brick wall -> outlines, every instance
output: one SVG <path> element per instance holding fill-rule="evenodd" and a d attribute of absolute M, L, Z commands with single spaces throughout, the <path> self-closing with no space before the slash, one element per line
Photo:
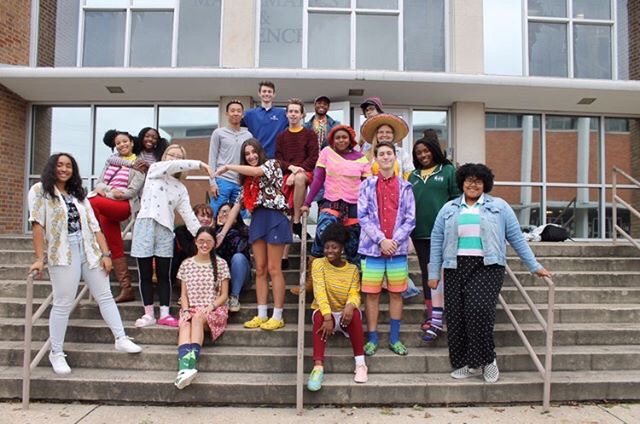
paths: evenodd
<path fill-rule="evenodd" d="M 630 79 L 640 80 L 640 1 L 628 1 L 628 8 L 629 46 L 629 71 Z M 631 127 L 631 175 L 637 178 L 640 176 L 640 120 L 633 120 Z M 640 220 L 632 214 L 631 221 L 631 233 L 634 238 L 640 238 Z M 635 209 L 640 210 L 640 189 L 635 189 L 633 195 L 632 200 L 632 204 Z"/>
<path fill-rule="evenodd" d="M 50 67 L 54 67 L 56 34 L 56 18 L 57 0 L 40 0 L 39 17 L 38 44 L 38 49 L 37 66 Z"/>

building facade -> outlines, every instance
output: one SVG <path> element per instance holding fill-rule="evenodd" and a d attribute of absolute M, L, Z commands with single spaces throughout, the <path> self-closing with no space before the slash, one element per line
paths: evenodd
<path fill-rule="evenodd" d="M 77 158 L 89 188 L 110 152 L 101 142 L 103 133 L 112 127 L 136 133 L 145 126 L 159 127 L 162 135 L 185 146 L 190 157 L 206 160 L 210 132 L 224 121 L 224 106 L 230 98 L 241 98 L 248 108 L 256 98 L 259 80 L 273 80 L 276 85 L 276 103 L 284 103 L 288 97 L 300 97 L 310 104 L 320 93 L 332 99 L 331 116 L 358 129 L 363 120 L 358 104 L 369 95 L 382 97 L 385 111 L 405 117 L 412 130 L 402 148 L 409 149 L 427 127 L 436 129 L 448 154 L 456 163 L 485 162 L 494 170 L 497 182 L 494 193 L 507 199 L 516 211 L 522 225 L 538 225 L 549 222 L 565 225 L 577 239 L 601 239 L 611 237 L 611 170 L 615 166 L 638 178 L 640 172 L 640 0 L 232 0 L 4 0 L 0 6 L 0 153 L 0 233 L 26 233 L 25 196 L 51 152 L 69 151 Z M 617 222 L 638 238 L 640 223 L 625 208 L 618 208 Z M 188 183 L 193 203 L 204 201 L 207 182 L 191 178 Z M 621 196 L 638 209 L 640 194 L 623 185 Z"/>

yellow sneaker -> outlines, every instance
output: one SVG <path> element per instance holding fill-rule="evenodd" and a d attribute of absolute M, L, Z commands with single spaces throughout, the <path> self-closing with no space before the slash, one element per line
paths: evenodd
<path fill-rule="evenodd" d="M 250 329 L 261 328 L 262 325 L 267 322 L 268 318 L 262 318 L 258 316 L 254 316 L 252 319 L 244 323 L 244 327 Z"/>
<path fill-rule="evenodd" d="M 260 324 L 260 328 L 263 330 L 269 331 L 276 330 L 285 326 L 285 324 L 284 320 L 278 320 L 273 318 L 269 318 L 268 320 L 261 325 Z"/>

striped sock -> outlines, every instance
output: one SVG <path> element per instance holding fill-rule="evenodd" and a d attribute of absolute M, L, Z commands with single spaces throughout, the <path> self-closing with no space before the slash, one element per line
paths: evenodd
<path fill-rule="evenodd" d="M 443 312 L 444 308 L 442 307 L 433 307 L 432 312 L 432 317 L 431 324 L 432 326 L 438 328 L 436 329 L 442 330 L 443 326 Z"/>
<path fill-rule="evenodd" d="M 389 342 L 390 344 L 394 344 L 399 341 L 400 329 L 401 320 L 395 319 L 391 319 L 390 322 L 390 329 Z"/>

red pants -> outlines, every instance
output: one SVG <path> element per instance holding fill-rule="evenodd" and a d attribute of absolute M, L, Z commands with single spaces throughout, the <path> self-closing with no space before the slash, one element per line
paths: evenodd
<path fill-rule="evenodd" d="M 89 199 L 95 215 L 98 221 L 112 255 L 112 259 L 116 259 L 124 257 L 124 253 L 123 242 L 121 232 L 120 222 L 126 220 L 130 215 L 130 206 L 128 200 L 114 200 L 98 195 Z"/>
<path fill-rule="evenodd" d="M 359 309 L 355 309 L 350 323 L 345 329 L 349 335 L 353 350 L 354 356 L 359 356 L 364 355 L 364 335 L 362 325 L 361 311 Z M 312 316 L 313 324 L 313 361 L 324 361 L 325 353 L 326 341 L 323 341 L 318 331 L 323 324 L 324 318 L 320 311 L 314 311 Z M 332 316 L 332 322 L 335 327 L 334 319 Z"/>

